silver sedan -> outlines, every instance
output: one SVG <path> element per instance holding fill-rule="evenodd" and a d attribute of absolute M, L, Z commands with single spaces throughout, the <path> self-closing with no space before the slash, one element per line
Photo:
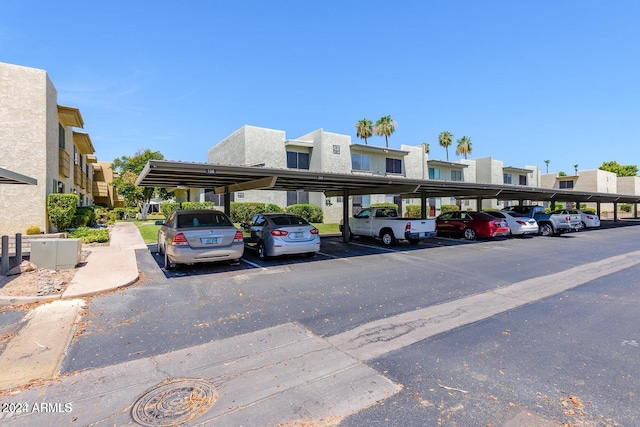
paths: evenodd
<path fill-rule="evenodd" d="M 309 257 L 313 257 L 320 249 L 320 238 L 318 230 L 304 219 L 298 215 L 282 213 L 264 213 L 255 215 L 248 224 L 243 225 L 244 230 L 251 235 L 247 239 L 247 244 L 257 250 L 258 256 L 261 260 L 272 257 L 288 254 L 304 254 Z"/>
<path fill-rule="evenodd" d="M 178 264 L 190 264 L 219 261 L 230 261 L 236 264 L 244 254 L 244 244 L 242 232 L 235 227 L 227 215 L 223 212 L 215 210 L 177 210 L 170 214 L 165 221 L 157 221 L 156 224 L 161 226 L 158 231 L 157 246 L 158 253 L 164 253 L 164 266 L 167 270 Z"/>

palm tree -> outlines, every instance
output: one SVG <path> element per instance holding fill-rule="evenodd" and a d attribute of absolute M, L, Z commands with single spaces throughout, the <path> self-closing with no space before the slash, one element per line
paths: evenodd
<path fill-rule="evenodd" d="M 388 116 L 384 116 L 377 121 L 375 125 L 374 130 L 375 135 L 381 136 L 385 136 L 386 146 L 388 148 L 388 137 L 392 135 L 395 132 L 396 124 L 393 120 L 390 115 Z"/>
<path fill-rule="evenodd" d="M 467 154 L 469 154 L 472 152 L 472 148 L 471 137 L 465 136 L 463 136 L 463 137 L 457 140 L 456 155 L 463 155 L 466 160 L 467 158 Z"/>
<path fill-rule="evenodd" d="M 356 125 L 357 133 L 357 137 L 361 138 L 365 140 L 365 145 L 367 145 L 367 138 L 372 136 L 372 122 L 366 118 L 362 118 L 364 119 L 358 121 Z"/>
<path fill-rule="evenodd" d="M 423 142 L 422 145 L 424 149 L 424 153 L 428 155 L 430 152 L 430 144 L 425 142 Z"/>
<path fill-rule="evenodd" d="M 452 140 L 453 136 L 450 132 L 446 131 L 444 131 L 440 133 L 439 138 L 439 144 L 446 149 L 446 153 L 447 161 L 449 160 L 448 157 L 448 147 L 452 144 Z"/>
<path fill-rule="evenodd" d="M 550 161 L 551 160 L 544 160 L 544 162 L 546 165 L 546 172 L 548 175 L 548 169 Z"/>
<path fill-rule="evenodd" d="M 578 173 L 578 164 L 574 164 L 576 165 L 573 165 L 575 172 L 576 177 Z"/>

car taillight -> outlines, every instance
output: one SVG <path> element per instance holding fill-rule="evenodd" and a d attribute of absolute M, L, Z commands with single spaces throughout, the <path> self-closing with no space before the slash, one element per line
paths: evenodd
<path fill-rule="evenodd" d="M 315 235 L 319 233 L 319 230 L 315 228 L 314 228 L 309 232 L 313 235 Z"/>
<path fill-rule="evenodd" d="M 233 243 L 242 242 L 243 242 L 243 235 L 241 231 L 239 230 L 237 230 L 233 242 Z"/>
<path fill-rule="evenodd" d="M 517 223 L 522 225 L 526 225 L 526 222 L 525 222 L 521 220 L 516 220 Z"/>
<path fill-rule="evenodd" d="M 407 232 L 411 231 L 411 223 L 409 222 L 407 222 L 405 226 L 405 232 Z"/>
<path fill-rule="evenodd" d="M 571 217 L 569 216 L 566 217 L 566 222 L 570 223 L 571 221 Z"/>
<path fill-rule="evenodd" d="M 594 217 L 587 215 L 587 217 L 589 220 L 593 220 L 594 218 Z"/>
<path fill-rule="evenodd" d="M 186 238 L 183 233 L 177 233 L 173 238 L 171 244 L 175 246 L 183 246 L 188 245 L 187 239 Z"/>
<path fill-rule="evenodd" d="M 272 230 L 270 234 L 273 236 L 284 236 L 288 235 L 288 232 L 284 230 L 276 229 L 277 230 Z"/>

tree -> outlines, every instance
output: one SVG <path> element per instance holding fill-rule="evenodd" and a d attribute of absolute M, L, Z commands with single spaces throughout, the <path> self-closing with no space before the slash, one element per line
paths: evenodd
<path fill-rule="evenodd" d="M 465 136 L 463 136 L 463 137 L 457 140 L 456 155 L 463 155 L 465 159 L 467 159 L 467 155 L 471 153 L 472 151 L 472 146 L 471 137 Z"/>
<path fill-rule="evenodd" d="M 439 144 L 446 149 L 446 155 L 447 161 L 449 160 L 448 155 L 448 148 L 452 143 L 453 136 L 450 132 L 446 131 L 444 131 L 439 134 Z"/>
<path fill-rule="evenodd" d="M 544 160 L 544 162 L 546 165 L 546 172 L 548 175 L 548 171 L 550 160 Z"/>
<path fill-rule="evenodd" d="M 636 176 L 638 173 L 638 166 L 634 165 L 621 165 L 615 161 L 606 161 L 608 162 L 603 162 L 599 169 L 615 173 L 619 177 L 632 176 Z"/>
<path fill-rule="evenodd" d="M 363 119 L 358 121 L 356 125 L 357 137 L 364 139 L 366 146 L 367 144 L 367 138 L 372 136 L 372 122 L 364 117 Z"/>
<path fill-rule="evenodd" d="M 422 145 L 424 149 L 424 153 L 428 155 L 430 152 L 430 144 L 425 142 L 423 142 Z"/>
<path fill-rule="evenodd" d="M 394 133 L 396 129 L 396 124 L 393 120 L 389 114 L 388 116 L 384 116 L 377 121 L 375 125 L 374 130 L 375 135 L 381 136 L 385 136 L 386 146 L 388 148 L 388 137 Z"/>
<path fill-rule="evenodd" d="M 573 167 L 574 167 L 575 175 L 579 174 L 578 173 L 578 164 L 574 164 Z"/>
<path fill-rule="evenodd" d="M 149 160 L 164 160 L 164 156 L 158 151 L 153 152 L 148 148 L 143 150 L 139 150 L 132 156 L 123 156 L 114 160 L 112 164 L 113 170 L 119 173 L 119 177 L 113 180 L 113 184 L 119 194 L 124 197 L 127 205 L 133 207 L 137 206 L 141 209 L 143 218 L 146 219 L 149 202 L 153 195 L 157 193 L 164 199 L 168 198 L 168 193 L 159 189 L 146 187 L 139 187 L 134 184 Z"/>

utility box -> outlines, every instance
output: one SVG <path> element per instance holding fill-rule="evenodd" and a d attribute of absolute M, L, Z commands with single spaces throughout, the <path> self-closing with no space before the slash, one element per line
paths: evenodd
<path fill-rule="evenodd" d="M 31 243 L 30 261 L 39 268 L 50 269 L 54 270 L 59 269 L 71 269 L 76 267 L 81 261 L 81 257 L 82 239 L 70 239 L 50 238 L 48 239 L 34 239 Z"/>

